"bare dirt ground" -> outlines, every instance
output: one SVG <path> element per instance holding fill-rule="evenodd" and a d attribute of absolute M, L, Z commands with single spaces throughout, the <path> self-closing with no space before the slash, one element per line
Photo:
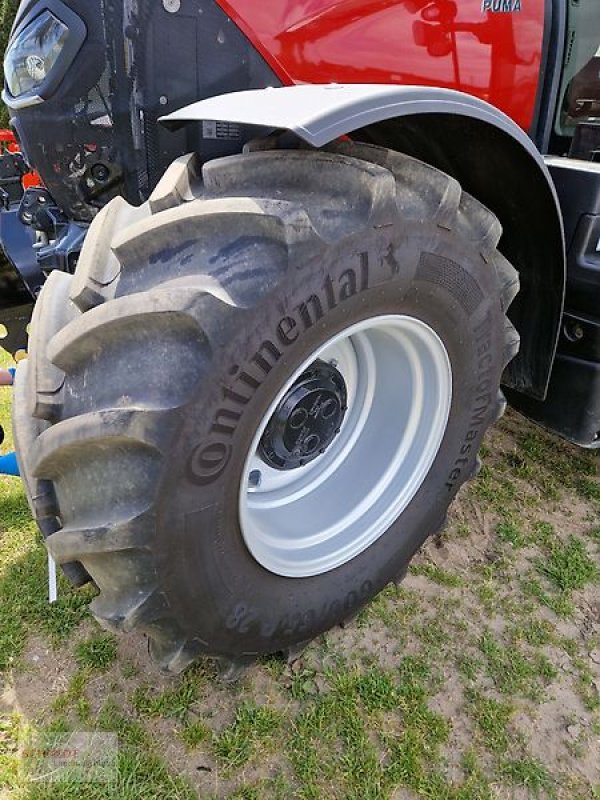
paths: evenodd
<path fill-rule="evenodd" d="M 32 599 L 44 590 L 44 557 L 14 484 L 4 486 L 0 501 L 5 530 L 0 541 L 0 646 L 2 677 L 0 705 L 0 798 L 341 798 L 465 800 L 530 797 L 599 800 L 600 788 L 600 486 L 597 455 L 571 448 L 511 412 L 486 438 L 483 470 L 477 479 L 461 491 L 445 531 L 422 549 L 401 587 L 391 586 L 350 624 L 314 641 L 292 667 L 273 657 L 253 666 L 236 686 L 223 686 L 212 663 L 202 663 L 178 678 L 167 677 L 150 663 L 143 635 L 114 640 L 87 617 L 82 600 L 62 586 L 61 606 L 45 621 L 46 605 Z M 20 767 L 23 744 L 34 731 L 110 730 L 119 733 L 121 751 L 115 785 L 32 784 Z M 27 607 L 22 625 L 10 622 Z"/>

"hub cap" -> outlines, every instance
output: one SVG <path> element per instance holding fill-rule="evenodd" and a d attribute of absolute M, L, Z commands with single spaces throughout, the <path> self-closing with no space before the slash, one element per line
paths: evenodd
<path fill-rule="evenodd" d="M 446 428 L 452 396 L 452 374 L 448 354 L 439 336 L 422 321 L 402 315 L 386 315 L 363 321 L 332 338 L 303 363 L 278 394 L 258 428 L 245 463 L 239 499 L 240 524 L 244 540 L 255 559 L 270 572 L 289 577 L 307 577 L 327 572 L 349 561 L 374 543 L 406 508 L 422 484 L 439 450 Z"/>
<path fill-rule="evenodd" d="M 340 430 L 346 410 L 346 389 L 344 379 L 334 365 L 318 359 L 300 377 L 286 394 L 268 424 L 259 444 L 259 453 L 267 465 L 275 469 L 288 470 L 303 466 L 324 453 Z"/>

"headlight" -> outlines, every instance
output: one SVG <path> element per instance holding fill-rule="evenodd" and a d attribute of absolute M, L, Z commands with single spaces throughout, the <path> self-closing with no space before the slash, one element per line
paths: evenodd
<path fill-rule="evenodd" d="M 53 94 L 72 65 L 87 36 L 87 30 L 83 20 L 60 0 L 39 0 L 23 18 L 19 16 L 4 58 L 5 89 L 1 97 L 10 108 L 19 109 L 41 102 Z"/>
<path fill-rule="evenodd" d="M 68 37 L 68 27 L 46 10 L 18 34 L 7 50 L 4 61 L 4 72 L 9 92 L 14 97 L 32 93 L 45 82 L 58 59 Z"/>

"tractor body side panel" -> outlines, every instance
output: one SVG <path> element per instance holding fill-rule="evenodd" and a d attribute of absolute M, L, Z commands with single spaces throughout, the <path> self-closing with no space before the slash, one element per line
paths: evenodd
<path fill-rule="evenodd" d="M 425 85 L 455 89 L 482 98 L 505 112 L 525 130 L 533 124 L 544 43 L 545 0 L 461 0 L 457 4 L 446 0 L 369 0 L 313 0 L 306 2 L 272 0 L 250 3 L 245 0 L 218 0 L 221 7 L 251 39 L 255 47 L 266 57 L 283 83 L 368 83 Z"/>

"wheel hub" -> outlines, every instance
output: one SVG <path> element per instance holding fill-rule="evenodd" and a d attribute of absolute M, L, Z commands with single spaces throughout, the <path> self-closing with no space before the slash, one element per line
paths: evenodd
<path fill-rule="evenodd" d="M 317 359 L 298 379 L 284 396 L 271 418 L 260 441 L 259 450 L 261 456 L 268 465 L 278 470 L 291 470 L 305 465 L 324 453 L 339 432 L 347 409 L 347 394 L 345 381 L 334 364 Z"/>

